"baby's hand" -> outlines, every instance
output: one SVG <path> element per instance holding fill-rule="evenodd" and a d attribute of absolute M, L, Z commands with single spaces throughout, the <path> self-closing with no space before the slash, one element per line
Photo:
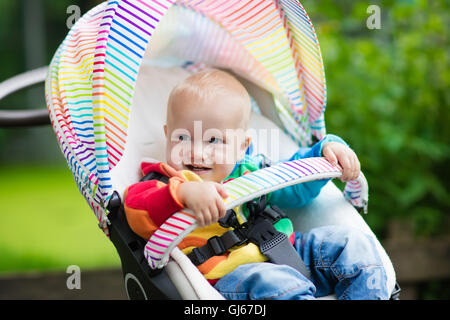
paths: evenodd
<path fill-rule="evenodd" d="M 340 180 L 344 182 L 353 180 L 357 179 L 360 173 L 360 163 L 357 156 L 353 150 L 341 143 L 337 142 L 327 142 L 323 147 L 322 152 L 325 157 L 330 163 L 334 165 L 339 163 L 343 169 L 343 173 Z"/>
<path fill-rule="evenodd" d="M 193 211 L 199 227 L 203 227 L 209 225 L 218 221 L 219 219 L 224 217 L 226 212 L 226 207 L 223 198 L 227 197 L 226 191 L 222 184 L 214 182 L 184 182 L 178 187 L 177 195 L 185 207 Z"/>

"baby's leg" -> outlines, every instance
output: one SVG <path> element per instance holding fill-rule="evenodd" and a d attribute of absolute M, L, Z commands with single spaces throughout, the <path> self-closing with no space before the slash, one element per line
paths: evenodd
<path fill-rule="evenodd" d="M 266 299 L 281 300 L 305 300 L 314 299 L 315 287 L 313 283 L 293 268 L 283 265 L 278 265 L 270 263 L 252 263 L 239 266 L 233 271 L 222 278 L 216 283 L 215 287 L 226 299 L 237 300 L 262 300 Z"/>
<path fill-rule="evenodd" d="M 327 226 L 312 229 L 304 234 L 296 233 L 295 246 L 300 255 L 311 271 L 314 283 L 317 289 L 316 297 L 336 293 L 338 299 L 389 299 L 389 293 L 386 286 L 386 274 L 380 257 L 376 249 L 374 242 L 370 236 L 357 229 L 341 226 Z"/>

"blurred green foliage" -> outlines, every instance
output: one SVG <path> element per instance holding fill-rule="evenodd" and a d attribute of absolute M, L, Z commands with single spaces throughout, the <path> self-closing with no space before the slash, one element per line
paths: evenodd
<path fill-rule="evenodd" d="M 428 236 L 447 231 L 450 212 L 449 180 L 450 140 L 449 40 L 447 31 L 449 27 L 449 2 L 444 0 L 363 1 L 303 0 L 303 4 L 315 26 L 324 59 L 328 98 L 326 117 L 327 131 L 341 135 L 359 155 L 362 167 L 370 185 L 369 214 L 365 217 L 370 225 L 381 236 L 385 230 L 386 222 L 392 217 L 413 221 L 418 234 Z M 372 14 L 367 12 L 368 5 L 380 5 L 381 29 L 367 29 L 366 20 Z"/>

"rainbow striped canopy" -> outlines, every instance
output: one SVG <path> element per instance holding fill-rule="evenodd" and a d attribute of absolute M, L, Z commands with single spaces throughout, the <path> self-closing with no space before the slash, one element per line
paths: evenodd
<path fill-rule="evenodd" d="M 325 133 L 324 118 L 326 91 L 323 64 L 318 41 L 312 24 L 301 4 L 294 0 L 197 0 L 193 1 L 151 0 L 109 0 L 99 5 L 87 13 L 74 25 L 57 51 L 51 63 L 46 83 L 46 99 L 54 131 L 80 190 L 96 214 L 102 228 L 106 231 L 106 205 L 114 190 L 109 172 L 120 162 L 125 149 L 129 116 L 132 109 L 132 100 L 139 68 L 145 58 L 180 65 L 203 63 L 212 66 L 229 69 L 272 93 L 277 111 L 287 133 L 300 145 L 310 145 L 314 137 L 321 139 Z"/>

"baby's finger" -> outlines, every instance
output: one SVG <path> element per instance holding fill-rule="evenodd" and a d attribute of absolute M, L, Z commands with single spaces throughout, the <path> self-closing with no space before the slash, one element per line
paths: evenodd
<path fill-rule="evenodd" d="M 228 196 L 226 189 L 222 184 L 217 183 L 215 184 L 217 191 L 222 198 L 226 199 Z"/>
<path fill-rule="evenodd" d="M 333 150 L 330 148 L 325 147 L 323 150 L 323 154 L 328 161 L 333 165 L 336 165 L 338 163 L 337 158 Z"/>
<path fill-rule="evenodd" d="M 346 156 L 341 156 L 339 159 L 339 163 L 340 163 L 343 169 L 343 173 L 341 177 L 341 181 L 345 182 L 348 181 L 349 177 L 351 174 L 351 163 L 348 157 Z"/>
<path fill-rule="evenodd" d="M 195 211 L 196 221 L 199 227 L 201 227 L 205 226 L 205 221 L 203 215 L 201 211 L 197 211 L 196 213 Z"/>
<path fill-rule="evenodd" d="M 224 217 L 226 214 L 226 207 L 225 202 L 221 199 L 217 199 L 217 201 L 216 202 L 218 211 L 219 219 Z"/>
<path fill-rule="evenodd" d="M 219 214 L 217 206 L 216 207 L 215 202 L 209 209 L 209 211 L 211 219 L 210 224 L 217 222 L 219 218 Z"/>
<path fill-rule="evenodd" d="M 203 210 L 202 209 L 202 214 L 204 221 L 204 225 L 202 226 L 207 226 L 211 224 L 212 218 L 210 213 L 208 209 L 207 208 Z"/>
<path fill-rule="evenodd" d="M 360 164 L 358 159 L 355 153 L 352 158 L 352 162 L 353 172 L 351 180 L 356 180 L 358 177 L 360 173 Z"/>
<path fill-rule="evenodd" d="M 356 171 L 355 170 L 355 166 L 354 162 L 353 157 L 350 156 L 349 159 L 348 157 L 350 165 L 347 177 L 347 181 L 350 181 L 354 180 L 354 176 Z"/>

